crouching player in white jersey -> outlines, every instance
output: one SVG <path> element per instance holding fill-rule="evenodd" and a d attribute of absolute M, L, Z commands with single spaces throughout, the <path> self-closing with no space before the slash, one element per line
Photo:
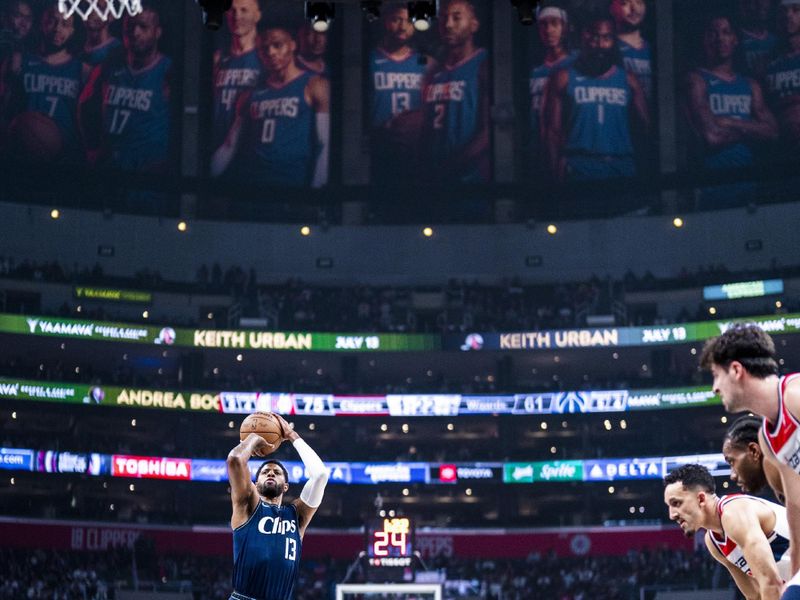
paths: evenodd
<path fill-rule="evenodd" d="M 715 492 L 715 483 L 709 471 L 701 465 L 690 464 L 679 467 L 665 477 L 664 499 L 669 509 L 669 518 L 678 523 L 685 535 L 691 537 L 701 528 L 706 530 L 705 541 L 709 553 L 728 569 L 742 594 L 749 600 L 778 600 L 785 580 L 791 576 L 791 566 L 788 554 L 788 524 L 784 507 L 753 496 L 734 494 L 718 497 Z"/>
<path fill-rule="evenodd" d="M 718 337 L 707 341 L 701 356 L 701 366 L 709 369 L 713 376 L 713 391 L 720 396 L 726 411 L 733 413 L 749 410 L 765 419 L 759 437 L 765 468 L 775 467 L 780 476 L 780 487 L 785 497 L 791 543 L 790 552 L 793 575 L 786 587 L 781 600 L 800 600 L 800 374 L 779 376 L 774 342 L 766 332 L 754 325 L 735 325 Z"/>
<path fill-rule="evenodd" d="M 229 600 L 291 600 L 294 596 L 303 536 L 310 521 L 321 503 L 328 477 L 328 473 L 321 459 L 280 416 L 274 415 L 282 425 L 282 438 L 291 442 L 302 460 L 309 477 L 299 497 L 292 504 L 282 505 L 282 499 L 288 488 L 288 472 L 278 460 L 268 459 L 258 468 L 255 484 L 251 479 L 248 461 L 252 456 L 265 456 L 277 449 L 255 434 L 251 434 L 228 454 L 227 463 L 233 508 L 231 521 L 234 545 L 233 593 Z"/>

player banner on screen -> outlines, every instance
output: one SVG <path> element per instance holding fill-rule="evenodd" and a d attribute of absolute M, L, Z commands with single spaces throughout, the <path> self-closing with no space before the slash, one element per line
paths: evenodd
<path fill-rule="evenodd" d="M 148 3 L 138 14 L 105 20 L 96 14 L 90 14 L 84 22 L 78 14 L 61 15 L 55 2 L 26 2 L 29 20 L 4 18 L 3 46 L 0 56 L 0 123 L 5 134 L 0 144 L 0 153 L 17 161 L 43 166 L 53 164 L 144 173 L 165 173 L 177 168 L 179 129 L 176 125 L 181 103 L 180 77 L 181 65 L 172 58 L 182 54 L 183 3 L 174 2 Z"/>
<path fill-rule="evenodd" d="M 210 135 L 210 174 L 233 184 L 304 188 L 325 186 L 329 180 L 332 70 L 329 32 L 316 32 L 304 16 L 302 3 L 277 3 L 260 0 L 243 0 L 226 14 L 225 24 L 214 38 L 211 130 Z"/>

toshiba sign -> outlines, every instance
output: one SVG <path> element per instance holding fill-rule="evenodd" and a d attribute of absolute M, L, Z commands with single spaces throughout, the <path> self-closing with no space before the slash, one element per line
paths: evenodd
<path fill-rule="evenodd" d="M 191 460 L 187 459 L 160 457 L 144 457 L 121 455 L 112 455 L 112 475 L 122 477 L 186 480 L 191 480 Z"/>

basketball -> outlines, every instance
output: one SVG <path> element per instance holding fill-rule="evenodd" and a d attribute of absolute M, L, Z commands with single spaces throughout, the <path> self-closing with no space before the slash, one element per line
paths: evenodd
<path fill-rule="evenodd" d="M 281 426 L 271 413 L 267 412 L 256 412 L 246 417 L 243 421 L 240 427 L 240 440 L 244 440 L 250 433 L 254 433 L 262 437 L 268 443 L 274 446 L 274 450 L 279 446 L 282 440 L 282 431 Z"/>
<path fill-rule="evenodd" d="M 63 148 L 63 141 L 60 129 L 53 119 L 44 114 L 38 112 L 28 111 L 17 115 L 11 122 L 9 126 L 9 137 L 12 151 L 19 160 L 30 162 L 49 162 L 55 160 L 61 155 Z"/>

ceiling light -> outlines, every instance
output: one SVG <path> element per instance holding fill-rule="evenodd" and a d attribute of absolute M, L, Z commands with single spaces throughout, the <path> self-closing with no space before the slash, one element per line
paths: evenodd
<path fill-rule="evenodd" d="M 321 33 L 327 32 L 334 17 L 335 12 L 333 3 L 329 2 L 305 2 L 305 17 L 309 20 L 314 31 Z"/>
<path fill-rule="evenodd" d="M 408 3 L 408 8 L 409 18 L 417 31 L 423 32 L 429 30 L 432 24 L 432 20 L 436 15 L 436 3 L 431 1 L 417 1 Z"/>

